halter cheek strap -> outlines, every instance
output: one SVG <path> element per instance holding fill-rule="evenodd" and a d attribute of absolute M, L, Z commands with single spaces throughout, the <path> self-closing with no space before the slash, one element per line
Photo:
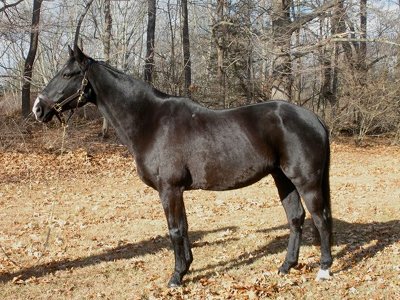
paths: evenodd
<path fill-rule="evenodd" d="M 63 124 L 67 123 L 73 114 L 73 110 L 71 110 L 71 112 L 66 122 L 65 122 L 63 117 L 62 114 L 63 107 L 67 104 L 77 99 L 77 103 L 76 108 L 81 104 L 86 104 L 87 100 L 85 96 L 85 89 L 88 83 L 86 73 L 86 71 L 82 80 L 80 88 L 73 94 L 67 98 L 60 102 L 53 105 L 51 109 L 55 111 L 56 116 L 62 124 Z"/>

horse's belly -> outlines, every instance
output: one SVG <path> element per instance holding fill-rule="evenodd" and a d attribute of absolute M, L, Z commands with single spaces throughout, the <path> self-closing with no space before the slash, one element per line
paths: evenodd
<path fill-rule="evenodd" d="M 261 164 L 241 165 L 236 162 L 231 162 L 227 165 L 209 164 L 205 165 L 203 170 L 191 171 L 192 181 L 191 189 L 220 190 L 227 190 L 240 188 L 256 182 L 267 175 L 270 171 L 266 164 Z"/>

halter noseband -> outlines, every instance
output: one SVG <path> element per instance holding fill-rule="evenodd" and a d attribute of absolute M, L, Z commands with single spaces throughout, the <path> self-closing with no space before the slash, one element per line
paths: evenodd
<path fill-rule="evenodd" d="M 85 96 L 85 89 L 88 83 L 87 77 L 85 71 L 81 84 L 80 88 L 73 94 L 67 98 L 60 102 L 53 105 L 51 109 L 53 109 L 55 112 L 56 117 L 58 118 L 60 122 L 64 125 L 68 122 L 72 115 L 73 115 L 74 111 L 72 109 L 67 121 L 65 121 L 62 114 L 62 110 L 65 105 L 77 99 L 77 103 L 76 108 L 81 104 L 86 104 L 87 100 Z"/>

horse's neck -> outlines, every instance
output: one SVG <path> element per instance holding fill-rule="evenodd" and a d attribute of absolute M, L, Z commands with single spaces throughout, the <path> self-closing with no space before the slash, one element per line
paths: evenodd
<path fill-rule="evenodd" d="M 96 104 L 103 115 L 111 124 L 115 129 L 118 136 L 123 143 L 128 147 L 131 152 L 136 153 L 142 142 L 142 136 L 146 131 L 144 127 L 149 119 L 155 104 L 154 99 L 143 86 L 143 83 L 136 81 L 121 74 L 121 78 L 113 71 L 109 70 L 103 66 L 99 66 L 91 75 L 93 87 L 95 91 L 97 99 Z"/>

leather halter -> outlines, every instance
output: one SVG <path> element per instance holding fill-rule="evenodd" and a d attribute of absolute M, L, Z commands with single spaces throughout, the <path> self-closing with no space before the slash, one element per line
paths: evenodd
<path fill-rule="evenodd" d="M 63 125 L 65 125 L 69 120 L 73 114 L 74 111 L 72 110 L 66 122 L 64 119 L 62 113 L 63 107 L 67 104 L 77 99 L 77 103 L 76 108 L 81 104 L 86 104 L 87 100 L 85 96 L 85 89 L 88 83 L 86 73 L 86 71 L 82 80 L 80 88 L 73 94 L 67 98 L 60 102 L 53 105 L 51 109 L 55 111 L 56 116 Z"/>

